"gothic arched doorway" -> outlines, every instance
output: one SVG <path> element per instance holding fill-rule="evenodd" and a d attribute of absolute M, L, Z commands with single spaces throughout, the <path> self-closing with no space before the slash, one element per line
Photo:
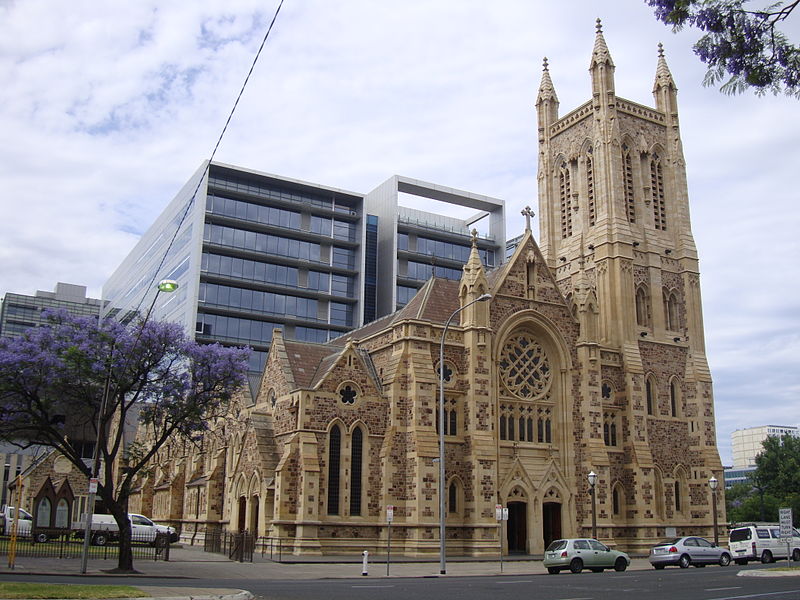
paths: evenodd
<path fill-rule="evenodd" d="M 258 524 L 259 520 L 259 496 L 253 496 L 251 500 L 251 508 L 250 531 L 253 535 L 258 536 L 259 532 Z"/>
<path fill-rule="evenodd" d="M 562 535 L 561 526 L 561 504 L 554 502 L 545 502 L 542 506 L 542 531 L 544 547 L 546 549 L 553 540 L 560 539 Z"/>
<path fill-rule="evenodd" d="M 507 540 L 509 553 L 527 553 L 527 503 L 516 501 L 508 503 Z"/>
<path fill-rule="evenodd" d="M 246 529 L 246 513 L 247 501 L 245 496 L 240 496 L 238 503 L 238 531 L 241 532 Z"/>

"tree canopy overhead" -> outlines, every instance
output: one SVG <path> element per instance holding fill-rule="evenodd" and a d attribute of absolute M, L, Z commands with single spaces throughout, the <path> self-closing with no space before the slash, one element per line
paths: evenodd
<path fill-rule="evenodd" d="M 688 25 L 705 32 L 694 46 L 695 54 L 709 67 L 703 84 L 711 86 L 721 84 L 720 91 L 733 95 L 752 88 L 759 96 L 766 92 L 781 93 L 800 98 L 800 48 L 790 42 L 778 28 L 800 4 L 800 0 L 759 3 L 761 7 L 753 7 L 749 0 L 646 0 L 655 10 L 656 17 L 677 31 Z"/>
<path fill-rule="evenodd" d="M 54 313 L 49 316 L 50 325 L 27 330 L 21 337 L 0 339 L 0 438 L 23 447 L 38 444 L 56 449 L 88 478 L 92 473 L 76 441 L 97 441 L 100 462 L 108 467 L 101 470 L 98 493 L 120 526 L 120 570 L 132 571 L 130 527 L 127 517 L 127 506 L 134 478 L 169 439 L 175 436 L 193 437 L 206 429 L 208 420 L 224 412 L 230 399 L 245 386 L 249 350 L 199 344 L 188 338 L 179 324 L 149 321 L 124 325 L 111 319 L 98 324 L 96 319 Z M 124 447 L 124 425 L 136 420 L 148 428 L 150 444 Z M 112 467 L 119 459 L 123 468 L 116 473 Z"/>

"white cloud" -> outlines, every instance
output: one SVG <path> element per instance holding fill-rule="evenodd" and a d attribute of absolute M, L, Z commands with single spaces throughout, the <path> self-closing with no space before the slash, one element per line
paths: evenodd
<path fill-rule="evenodd" d="M 689 30 L 676 35 L 655 20 L 645 3 L 552 2 L 511 0 L 500 3 L 410 0 L 391 4 L 352 0 L 334 3 L 317 0 L 285 4 L 219 151 L 217 160 L 355 191 L 367 191 L 395 172 L 506 200 L 509 238 L 522 230 L 521 207 L 536 205 L 537 132 L 534 105 L 545 55 L 564 113 L 590 98 L 589 66 L 596 16 L 603 18 L 605 36 L 614 60 L 618 95 L 651 106 L 657 42 L 664 42 L 668 62 L 679 87 L 679 105 L 695 237 L 700 251 L 708 353 L 715 379 L 718 433 L 725 460 L 731 430 L 764 423 L 766 405 L 771 423 L 797 424 L 798 361 L 797 192 L 792 179 L 800 161 L 798 101 L 781 97 L 728 96 L 701 86 L 704 69 L 689 47 L 697 35 Z M 86 284 L 94 295 L 149 224 L 211 151 L 277 3 L 260 0 L 199 1 L 186 3 L 77 1 L 66 4 L 28 0 L 0 4 L 0 128 L 4 133 L 0 167 L 5 199 L 0 231 L 1 291 L 32 293 L 63 281 Z"/>

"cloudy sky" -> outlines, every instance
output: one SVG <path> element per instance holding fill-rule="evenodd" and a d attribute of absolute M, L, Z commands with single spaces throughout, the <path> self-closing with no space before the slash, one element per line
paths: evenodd
<path fill-rule="evenodd" d="M 536 95 L 546 55 L 563 114 L 590 98 L 588 68 L 598 16 L 615 63 L 617 95 L 650 106 L 659 40 L 678 86 L 681 126 L 687 163 L 694 233 L 700 254 L 708 354 L 714 377 L 719 443 L 724 463 L 731 463 L 730 434 L 734 429 L 763 424 L 800 424 L 800 290 L 797 282 L 800 146 L 799 101 L 781 97 L 727 96 L 701 85 L 705 69 L 690 51 L 696 32 L 673 33 L 656 21 L 643 0 L 512 0 L 286 1 L 216 158 L 223 162 L 359 192 L 368 191 L 396 173 L 506 200 L 509 238 L 523 231 L 522 208 L 528 203 L 536 209 Z M 52 290 L 57 281 L 88 285 L 90 295 L 99 296 L 102 284 L 174 194 L 211 152 L 279 0 L 107 1 L 0 0 L 0 132 L 0 178 L 4 190 L 0 223 L 0 293 Z M 799 15 L 787 29 L 793 39 L 800 39 Z"/>

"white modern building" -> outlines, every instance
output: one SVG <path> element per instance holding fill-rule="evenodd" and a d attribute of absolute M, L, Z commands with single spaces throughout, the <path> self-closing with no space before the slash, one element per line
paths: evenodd
<path fill-rule="evenodd" d="M 743 469 L 755 466 L 755 458 L 763 449 L 762 443 L 770 436 L 782 437 L 788 435 L 795 437 L 800 437 L 800 428 L 793 426 L 766 425 L 762 426 L 740 429 L 732 432 L 733 469 Z"/>

